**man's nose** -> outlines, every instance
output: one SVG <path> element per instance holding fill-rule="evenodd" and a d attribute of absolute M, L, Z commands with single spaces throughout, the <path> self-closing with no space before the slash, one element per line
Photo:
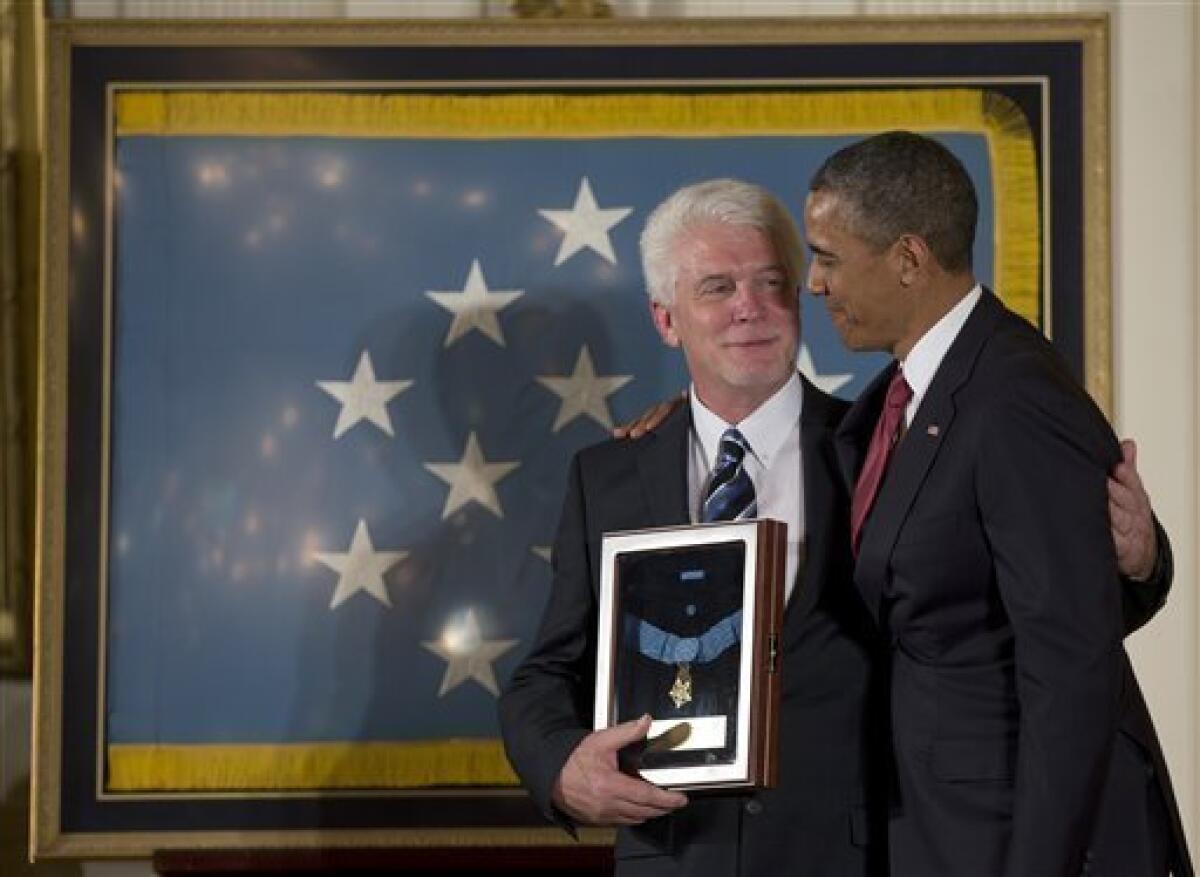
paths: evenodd
<path fill-rule="evenodd" d="M 812 262 L 808 266 L 806 274 L 806 285 L 810 293 L 817 296 L 821 296 L 827 294 L 827 288 L 823 277 L 816 263 Z"/>
<path fill-rule="evenodd" d="M 761 297 L 751 282 L 745 281 L 737 283 L 732 303 L 734 320 L 747 321 L 756 319 L 761 315 L 763 304 Z"/>

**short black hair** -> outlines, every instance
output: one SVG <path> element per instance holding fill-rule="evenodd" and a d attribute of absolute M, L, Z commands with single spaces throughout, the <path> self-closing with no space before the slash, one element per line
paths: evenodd
<path fill-rule="evenodd" d="M 810 192 L 828 192 L 843 205 L 849 230 L 881 249 L 905 234 L 915 234 L 924 239 L 942 266 L 951 272 L 970 269 L 978 214 L 978 201 L 974 186 L 962 163 L 951 151 L 933 139 L 907 131 L 893 131 L 870 137 L 839 150 L 827 159 L 811 178 Z"/>

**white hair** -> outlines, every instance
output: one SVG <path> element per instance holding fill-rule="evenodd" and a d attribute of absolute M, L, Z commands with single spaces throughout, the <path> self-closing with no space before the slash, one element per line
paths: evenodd
<path fill-rule="evenodd" d="M 802 266 L 802 250 L 798 232 L 789 212 L 771 193 L 761 186 L 730 178 L 718 178 L 683 187 L 672 194 L 650 213 L 639 243 L 647 291 L 652 301 L 668 306 L 673 302 L 678 269 L 675 250 L 682 237 L 690 230 L 700 225 L 716 223 L 757 228 L 770 239 L 786 271 L 788 284 L 798 285 Z"/>

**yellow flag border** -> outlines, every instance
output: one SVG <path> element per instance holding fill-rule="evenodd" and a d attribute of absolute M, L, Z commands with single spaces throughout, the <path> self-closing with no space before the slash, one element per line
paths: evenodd
<path fill-rule="evenodd" d="M 255 791 L 278 792 L 324 789 L 335 790 L 411 789 L 491 786 L 513 788 L 519 781 L 506 760 L 500 741 L 492 739 L 445 739 L 401 742 L 345 742 L 241 744 L 113 744 L 108 746 L 106 790 L 113 793 Z"/>

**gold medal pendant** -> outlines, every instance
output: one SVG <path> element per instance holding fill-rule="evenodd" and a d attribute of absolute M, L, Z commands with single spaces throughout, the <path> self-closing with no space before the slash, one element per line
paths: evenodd
<path fill-rule="evenodd" d="M 690 672 L 690 664 L 680 662 L 677 666 L 677 674 L 673 684 L 668 694 L 677 709 L 681 708 L 692 700 L 692 680 Z"/>

